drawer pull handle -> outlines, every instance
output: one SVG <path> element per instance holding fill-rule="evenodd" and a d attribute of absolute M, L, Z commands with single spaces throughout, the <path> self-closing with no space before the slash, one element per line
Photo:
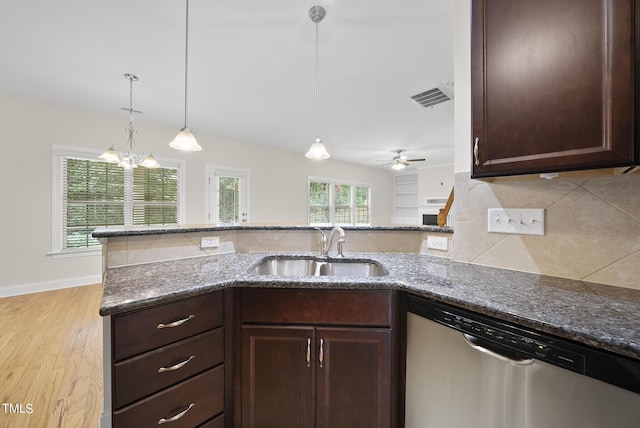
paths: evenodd
<path fill-rule="evenodd" d="M 191 410 L 195 403 L 191 403 L 188 407 L 188 408 L 172 417 L 167 419 L 163 418 L 158 421 L 158 425 L 165 424 L 163 423 L 173 422 L 178 420 L 184 416 L 187 412 Z"/>
<path fill-rule="evenodd" d="M 192 360 L 196 356 L 192 355 L 186 360 L 169 367 L 161 367 L 158 369 L 158 373 L 160 373 L 168 371 L 174 371 L 179 369 L 183 367 Z"/>
<path fill-rule="evenodd" d="M 309 337 L 307 340 L 307 350 L 306 355 L 307 367 L 311 367 L 310 363 L 311 359 L 311 340 Z"/>
<path fill-rule="evenodd" d="M 196 315 L 190 315 L 189 317 L 167 324 L 165 324 L 161 323 L 157 325 L 157 329 L 170 328 L 179 326 L 194 318 L 195 316 Z"/>
<path fill-rule="evenodd" d="M 319 356 L 320 368 L 324 367 L 323 366 L 324 355 L 323 344 L 323 339 L 320 339 L 320 349 Z"/>

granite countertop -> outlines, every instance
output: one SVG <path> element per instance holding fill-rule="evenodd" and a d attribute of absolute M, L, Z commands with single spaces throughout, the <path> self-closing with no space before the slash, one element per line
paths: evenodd
<path fill-rule="evenodd" d="M 287 225 L 265 224 L 218 225 L 203 224 L 205 225 L 148 226 L 150 227 L 139 226 L 123 227 L 119 226 L 115 227 L 101 227 L 95 230 L 91 235 L 95 238 L 153 235 L 198 232 L 223 231 L 246 230 L 256 231 L 265 230 L 314 230 L 315 228 L 309 225 Z M 445 233 L 454 233 L 453 228 L 446 227 L 419 225 L 412 226 L 400 225 L 376 225 L 372 226 L 341 226 L 344 230 L 365 231 L 415 231 Z M 320 229 L 331 230 L 332 226 L 324 226 Z"/>
<path fill-rule="evenodd" d="M 388 276 L 362 278 L 262 276 L 249 274 L 249 270 L 264 258 L 276 253 L 233 253 L 107 269 L 105 274 L 103 297 L 100 312 L 103 316 L 116 314 L 230 287 L 312 288 L 351 289 L 396 289 L 450 304 L 540 331 L 545 332 L 636 359 L 640 359 L 640 291 L 586 282 L 457 262 L 442 258 L 417 254 L 377 253 L 347 253 L 346 257 L 378 261 L 389 271 Z M 288 255 L 295 257 L 309 254 L 296 253 Z"/>

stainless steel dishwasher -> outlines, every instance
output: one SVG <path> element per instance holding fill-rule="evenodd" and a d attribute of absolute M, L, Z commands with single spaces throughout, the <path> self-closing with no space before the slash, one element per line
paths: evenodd
<path fill-rule="evenodd" d="M 421 297 L 409 296 L 407 304 L 408 308 L 406 404 L 406 428 L 640 428 L 640 362 L 549 335 L 543 334 L 455 307 L 430 301 Z"/>

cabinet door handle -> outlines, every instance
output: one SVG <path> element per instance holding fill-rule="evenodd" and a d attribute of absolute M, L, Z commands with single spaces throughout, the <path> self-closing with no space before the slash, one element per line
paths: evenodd
<path fill-rule="evenodd" d="M 479 137 L 475 137 L 474 147 L 473 151 L 475 163 L 476 166 L 480 165 L 479 164 L 479 151 L 478 147 L 479 141 Z"/>
<path fill-rule="evenodd" d="M 319 358 L 320 368 L 324 367 L 323 366 L 324 355 L 323 344 L 323 339 L 320 339 L 320 347 Z"/>
<path fill-rule="evenodd" d="M 179 326 L 194 318 L 196 316 L 192 314 L 188 317 L 171 323 L 165 324 L 161 323 L 157 325 L 157 329 L 170 328 Z"/>
<path fill-rule="evenodd" d="M 192 360 L 196 356 L 192 355 L 188 358 L 188 359 L 169 367 L 161 367 L 158 369 L 158 373 L 160 373 L 168 371 L 174 371 L 179 369 L 183 367 Z"/>
<path fill-rule="evenodd" d="M 311 361 L 311 340 L 309 337 L 307 340 L 307 350 L 306 355 L 307 367 L 311 367 L 310 363 Z"/>
<path fill-rule="evenodd" d="M 184 416 L 187 412 L 191 410 L 195 403 L 191 403 L 188 407 L 188 408 L 172 417 L 168 418 L 169 419 L 162 418 L 158 421 L 158 425 L 165 424 L 163 423 L 173 422 L 178 420 Z"/>

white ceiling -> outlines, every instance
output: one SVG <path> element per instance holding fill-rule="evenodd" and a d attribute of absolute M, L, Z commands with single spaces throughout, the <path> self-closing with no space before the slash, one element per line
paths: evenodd
<path fill-rule="evenodd" d="M 189 126 L 196 135 L 209 134 L 306 153 L 315 138 L 315 25 L 307 15 L 310 7 L 319 3 L 328 13 L 320 25 L 320 136 L 334 159 L 373 166 L 393 157 L 395 149 L 404 149 L 410 158 L 426 157 L 429 164 L 453 163 L 453 105 L 451 101 L 426 109 L 411 101 L 410 96 L 444 83 L 453 82 L 453 1 L 445 0 L 190 0 L 189 63 Z M 128 115 L 119 108 L 128 106 L 128 82 L 122 74 L 133 73 L 141 79 L 134 84 L 134 108 L 144 113 L 144 119 L 179 129 L 183 125 L 185 6 L 184 0 L 24 0 L 3 2 L 0 15 L 0 92 L 117 115 Z"/>

